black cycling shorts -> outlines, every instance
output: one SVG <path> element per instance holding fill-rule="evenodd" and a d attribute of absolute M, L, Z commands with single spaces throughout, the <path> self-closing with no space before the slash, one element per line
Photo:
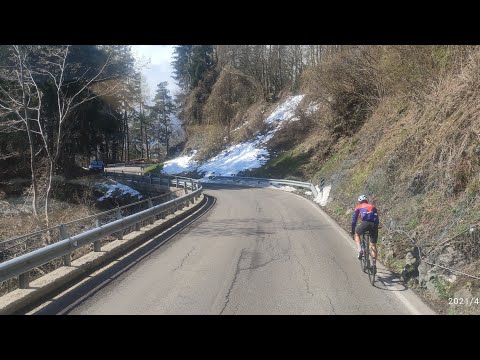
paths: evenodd
<path fill-rule="evenodd" d="M 373 243 L 377 243 L 378 237 L 378 227 L 375 223 L 367 221 L 363 221 L 356 227 L 355 231 L 358 235 L 362 235 L 365 231 L 369 231 L 371 236 L 371 242 Z"/>

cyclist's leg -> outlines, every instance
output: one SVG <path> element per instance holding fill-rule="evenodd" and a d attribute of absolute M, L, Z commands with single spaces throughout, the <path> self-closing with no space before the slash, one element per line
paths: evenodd
<path fill-rule="evenodd" d="M 366 225 L 367 225 L 365 221 L 363 221 L 356 227 L 355 232 L 355 240 L 357 244 L 357 250 L 360 254 L 361 249 L 360 244 L 360 236 L 364 233 L 366 229 Z"/>
<path fill-rule="evenodd" d="M 360 251 L 360 236 L 356 231 L 354 237 L 357 247 L 357 251 Z"/>

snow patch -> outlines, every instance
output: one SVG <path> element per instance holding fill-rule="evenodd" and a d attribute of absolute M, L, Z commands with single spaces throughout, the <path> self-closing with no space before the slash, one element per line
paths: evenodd
<path fill-rule="evenodd" d="M 138 199 L 142 199 L 143 197 L 139 192 L 123 184 L 117 183 L 118 184 L 98 183 L 97 182 L 96 186 L 106 189 L 107 191 L 104 196 L 98 198 L 98 201 L 102 201 L 112 196 L 112 195 L 117 189 L 121 194 L 121 195 L 125 194 L 129 194 L 133 197 L 137 197 Z"/>
<path fill-rule="evenodd" d="M 317 185 L 316 187 L 318 194 L 318 196 L 313 200 L 316 202 L 320 204 L 321 206 L 325 206 L 327 203 L 329 196 L 330 191 L 331 189 L 331 185 L 328 185 L 323 188 L 323 191 L 320 191 L 320 189 Z"/>
<path fill-rule="evenodd" d="M 268 151 L 261 146 L 267 141 L 268 136 L 260 136 L 250 142 L 241 143 L 230 147 L 214 157 L 208 160 L 197 169 L 200 171 L 205 172 L 205 177 L 214 175 L 233 176 L 244 170 L 256 168 L 260 167 L 268 161 L 269 157 Z"/>
<path fill-rule="evenodd" d="M 272 188 L 284 191 L 291 192 L 296 191 L 297 189 L 290 186 L 276 185 L 271 185 L 267 187 L 270 188 Z"/>
<path fill-rule="evenodd" d="M 314 113 L 319 109 L 320 105 L 321 104 L 311 103 L 308 107 L 306 111 L 307 115 L 310 115 Z"/>
<path fill-rule="evenodd" d="M 265 120 L 266 123 L 271 124 L 277 122 L 282 122 L 286 120 L 299 120 L 295 116 L 295 110 L 305 95 L 299 95 L 293 96 L 288 98 L 284 103 L 277 107 L 273 113 Z"/>
<path fill-rule="evenodd" d="M 242 128 L 247 125 L 249 121 L 244 122 L 242 125 L 241 125 L 233 130 L 231 131 L 234 132 L 240 130 Z"/>
<path fill-rule="evenodd" d="M 168 174 L 176 174 L 184 172 L 193 170 L 196 166 L 196 162 L 192 160 L 196 154 L 198 150 L 194 150 L 188 155 L 182 156 L 165 162 L 162 171 Z"/>

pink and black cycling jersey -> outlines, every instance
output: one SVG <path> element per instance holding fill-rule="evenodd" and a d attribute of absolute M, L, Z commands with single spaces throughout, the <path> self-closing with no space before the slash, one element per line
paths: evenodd
<path fill-rule="evenodd" d="M 367 203 L 361 203 L 356 206 L 352 217 L 352 232 L 356 231 L 355 230 L 355 227 L 359 216 L 362 221 L 368 221 L 377 224 L 379 223 L 379 219 L 376 207 L 374 205 Z"/>

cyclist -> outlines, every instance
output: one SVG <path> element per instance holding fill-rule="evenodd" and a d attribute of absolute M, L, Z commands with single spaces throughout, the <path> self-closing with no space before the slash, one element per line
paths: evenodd
<path fill-rule="evenodd" d="M 362 259 L 362 254 L 360 246 L 360 236 L 368 230 L 371 236 L 370 249 L 372 260 L 373 273 L 376 273 L 376 261 L 377 249 L 376 245 L 378 237 L 378 229 L 379 219 L 376 207 L 373 204 L 369 203 L 365 195 L 361 195 L 358 199 L 359 204 L 355 207 L 352 219 L 352 228 L 351 233 L 357 245 L 358 252 L 358 259 Z M 359 214 L 362 221 L 357 227 L 356 225 Z"/>

